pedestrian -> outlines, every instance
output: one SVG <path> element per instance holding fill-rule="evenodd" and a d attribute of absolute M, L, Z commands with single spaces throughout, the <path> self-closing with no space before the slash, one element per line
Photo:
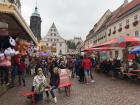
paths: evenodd
<path fill-rule="evenodd" d="M 60 81 L 59 73 L 59 69 L 60 68 L 56 67 L 54 69 L 53 67 L 53 72 L 51 73 L 50 82 L 50 92 L 53 99 L 55 103 L 57 103 L 57 99 L 54 93 L 54 90 L 58 88 Z M 49 98 L 49 94 L 50 93 L 46 92 L 48 98 Z"/>
<path fill-rule="evenodd" d="M 78 78 L 79 74 L 79 71 L 81 62 L 79 57 L 77 57 L 74 63 L 76 75 Z"/>
<path fill-rule="evenodd" d="M 73 78 L 74 78 L 74 74 L 73 63 L 74 63 L 72 57 L 69 57 L 67 61 L 67 66 L 70 71 L 71 71 L 72 77 Z"/>
<path fill-rule="evenodd" d="M 91 57 L 88 59 L 90 59 L 92 63 L 91 74 L 91 82 L 95 83 L 93 82 L 95 82 L 95 78 L 93 74 L 94 74 L 95 66 L 95 59 Z"/>
<path fill-rule="evenodd" d="M 15 85 L 16 75 L 17 77 L 18 71 L 18 66 L 15 61 L 15 59 L 12 59 L 11 63 L 12 61 L 11 74 L 11 84 L 13 88 Z"/>
<path fill-rule="evenodd" d="M 21 86 L 21 80 L 22 80 L 24 88 L 26 85 L 25 81 L 26 67 L 24 59 L 21 59 L 20 61 L 19 68 L 19 72 L 18 70 L 19 76 L 19 86 Z"/>
<path fill-rule="evenodd" d="M 9 73 L 8 75 L 9 71 L 9 67 L 4 66 L 0 66 L 0 75 L 1 79 L 0 77 L 1 81 L 1 84 L 4 84 L 9 85 Z"/>
<path fill-rule="evenodd" d="M 82 64 L 83 56 L 80 57 L 79 68 L 79 82 L 84 83 L 84 70 L 82 66 Z"/>
<path fill-rule="evenodd" d="M 83 61 L 82 60 L 82 65 L 84 69 L 84 73 L 87 85 L 88 84 L 89 84 L 91 80 L 91 72 L 92 64 L 91 60 L 86 56 L 88 55 L 85 55 Z"/>

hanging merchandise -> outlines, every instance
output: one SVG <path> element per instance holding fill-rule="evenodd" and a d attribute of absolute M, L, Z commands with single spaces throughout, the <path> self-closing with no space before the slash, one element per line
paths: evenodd
<path fill-rule="evenodd" d="M 31 41 L 30 47 L 28 49 L 28 54 L 31 56 L 36 56 L 37 51 L 38 51 L 37 47 L 35 47 L 35 46 Z"/>
<path fill-rule="evenodd" d="M 5 67 L 10 66 L 11 66 L 11 56 L 13 56 L 19 53 L 17 52 L 19 51 L 15 51 L 14 46 L 15 48 L 16 43 L 15 39 L 13 37 L 9 36 L 1 36 L 0 39 L 1 40 L 3 41 L 0 41 L 0 66 L 7 66 Z"/>
<path fill-rule="evenodd" d="M 6 36 L 4 37 L 0 37 L 0 40 L 2 40 L 0 43 L 0 47 L 2 52 L 4 52 L 4 54 L 8 56 L 12 56 L 16 54 L 16 52 L 14 48 L 16 44 L 15 39 L 10 36 Z"/>
<path fill-rule="evenodd" d="M 0 62 L 4 60 L 5 58 L 5 57 L 4 53 L 0 53 Z"/>
<path fill-rule="evenodd" d="M 27 52 L 30 45 L 26 40 L 21 40 L 21 39 L 17 41 L 17 45 L 16 48 L 22 56 L 27 55 Z"/>

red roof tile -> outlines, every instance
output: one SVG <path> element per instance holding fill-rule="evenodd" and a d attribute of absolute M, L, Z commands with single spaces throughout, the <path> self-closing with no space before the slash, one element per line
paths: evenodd
<path fill-rule="evenodd" d="M 134 0 L 132 1 L 126 5 L 124 6 L 122 5 L 112 13 L 112 17 L 108 24 L 109 25 L 113 24 L 114 23 L 120 19 L 118 18 L 127 12 L 135 7 L 135 6 L 140 5 L 140 0 Z"/>

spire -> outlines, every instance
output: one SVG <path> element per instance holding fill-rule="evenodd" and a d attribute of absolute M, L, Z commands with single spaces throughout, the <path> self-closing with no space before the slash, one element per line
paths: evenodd
<path fill-rule="evenodd" d="M 54 25 L 54 21 L 51 27 L 52 28 L 56 28 L 55 23 Z"/>
<path fill-rule="evenodd" d="M 32 12 L 32 16 L 36 16 L 40 17 L 40 15 L 38 11 L 37 2 L 37 0 L 36 0 L 36 4 L 35 9 L 33 14 Z"/>

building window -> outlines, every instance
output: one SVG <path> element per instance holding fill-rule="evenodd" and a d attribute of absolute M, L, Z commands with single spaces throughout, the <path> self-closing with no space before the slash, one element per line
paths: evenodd
<path fill-rule="evenodd" d="M 111 29 L 109 29 L 108 37 L 109 36 L 111 35 Z"/>
<path fill-rule="evenodd" d="M 111 33 L 111 29 L 109 29 L 109 33 Z"/>
<path fill-rule="evenodd" d="M 55 32 L 54 35 L 55 36 L 56 36 Z"/>
<path fill-rule="evenodd" d="M 46 43 L 46 46 L 48 46 L 48 43 Z"/>
<path fill-rule="evenodd" d="M 135 15 L 134 18 L 134 22 L 138 21 L 138 15 Z"/>
<path fill-rule="evenodd" d="M 116 33 L 116 27 L 114 27 L 113 35 L 114 34 Z"/>
<path fill-rule="evenodd" d="M 62 45 L 62 43 L 60 43 L 60 48 Z"/>
<path fill-rule="evenodd" d="M 135 36 L 138 37 L 139 37 L 139 32 L 137 31 L 135 31 Z"/>
<path fill-rule="evenodd" d="M 126 25 L 129 25 L 129 19 L 126 20 Z"/>
<path fill-rule="evenodd" d="M 59 39 L 56 40 L 59 41 Z"/>
<path fill-rule="evenodd" d="M 119 23 L 119 28 L 122 28 L 122 23 Z"/>
<path fill-rule="evenodd" d="M 59 54 L 62 55 L 62 50 L 61 51 L 60 49 Z"/>
<path fill-rule="evenodd" d="M 54 40 L 50 39 L 51 42 Z"/>
<path fill-rule="evenodd" d="M 116 27 L 114 27 L 114 31 L 116 31 Z"/>
<path fill-rule="evenodd" d="M 53 43 L 52 46 L 56 46 L 56 43 Z"/>

